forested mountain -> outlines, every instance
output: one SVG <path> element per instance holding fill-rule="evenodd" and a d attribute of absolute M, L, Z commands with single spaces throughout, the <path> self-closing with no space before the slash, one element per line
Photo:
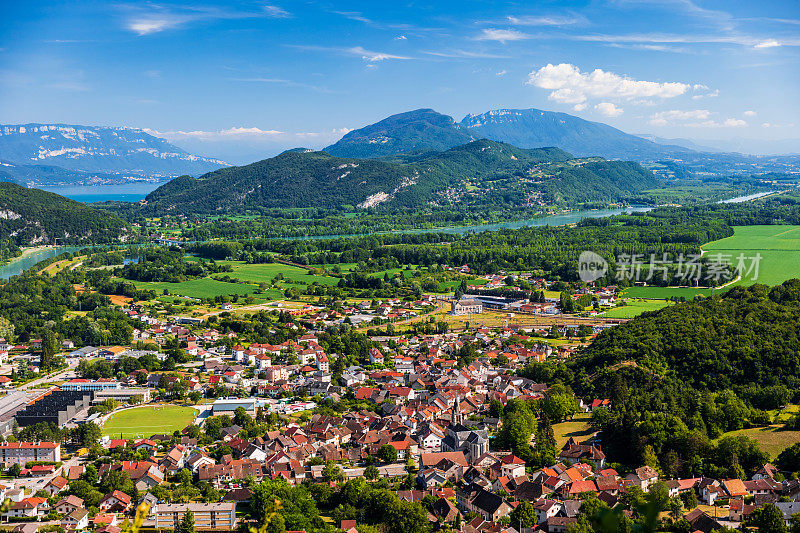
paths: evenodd
<path fill-rule="evenodd" d="M 558 203 L 573 205 L 588 202 L 613 202 L 633 199 L 643 190 L 659 184 L 654 176 L 634 163 L 591 159 L 574 159 L 561 149 L 545 148 L 528 150 L 481 139 L 441 152 L 427 152 L 396 157 L 391 160 L 338 158 L 324 152 L 288 151 L 278 156 L 245 166 L 224 168 L 197 178 L 180 177 L 154 191 L 146 199 L 145 213 L 181 212 L 188 213 L 230 213 L 270 208 L 325 207 L 329 208 L 354 207 L 364 208 L 389 205 L 397 207 L 452 203 L 505 205 L 510 204 Z"/>
<path fill-rule="evenodd" d="M 0 181 L 0 239 L 9 241 L 17 245 L 36 244 L 51 244 L 57 239 L 59 244 L 105 243 L 126 240 L 131 234 L 131 229 L 128 224 L 115 216 L 50 192 L 25 188 L 19 185 Z"/>
<path fill-rule="evenodd" d="M 225 166 L 223 161 L 192 155 L 162 139 L 138 129 L 56 124 L 26 124 L 22 125 L 0 125 L 0 178 L 21 183 L 47 184 L 66 183 L 93 183 L 123 180 L 127 177 L 150 178 L 177 176 L 183 174 L 201 174 Z"/>
<path fill-rule="evenodd" d="M 324 149 L 328 153 L 339 157 L 368 158 L 385 156 L 424 150 L 432 150 L 441 151 L 467 143 L 473 139 L 469 133 L 461 130 L 450 116 L 441 114 L 431 109 L 420 109 L 394 115 L 375 123 L 348 133 L 336 143 Z"/>

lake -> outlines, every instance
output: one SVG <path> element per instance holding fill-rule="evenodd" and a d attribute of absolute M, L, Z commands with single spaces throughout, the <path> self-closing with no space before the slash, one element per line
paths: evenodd
<path fill-rule="evenodd" d="M 145 196 L 166 182 L 134 182 L 112 185 L 84 186 L 70 186 L 42 187 L 42 189 L 58 194 L 77 201 L 86 203 L 112 201 L 118 201 L 137 202 L 145 198 Z"/>

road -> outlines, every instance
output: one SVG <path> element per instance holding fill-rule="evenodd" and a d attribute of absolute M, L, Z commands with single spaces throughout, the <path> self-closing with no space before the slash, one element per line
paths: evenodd
<path fill-rule="evenodd" d="M 17 390 L 25 391 L 32 388 L 36 388 L 40 385 L 52 381 L 56 381 L 70 379 L 77 377 L 75 370 L 74 370 L 78 363 L 79 358 L 67 358 L 68 367 L 60 371 L 42 377 L 26 383 L 15 388 Z"/>

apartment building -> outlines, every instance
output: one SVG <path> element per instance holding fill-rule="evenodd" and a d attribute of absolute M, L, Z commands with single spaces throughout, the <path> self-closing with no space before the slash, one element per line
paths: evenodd
<path fill-rule="evenodd" d="M 193 514 L 196 530 L 234 530 L 236 526 L 236 502 L 212 502 L 210 503 L 189 503 L 157 504 L 154 510 L 155 524 L 155 529 L 172 528 L 181 521 L 187 510 Z"/>
<path fill-rule="evenodd" d="M 57 462 L 61 461 L 61 444 L 52 442 L 17 442 L 15 443 L 4 443 L 0 444 L 0 463 L 7 466 L 16 463 L 23 467 L 27 462 L 34 461 Z"/>

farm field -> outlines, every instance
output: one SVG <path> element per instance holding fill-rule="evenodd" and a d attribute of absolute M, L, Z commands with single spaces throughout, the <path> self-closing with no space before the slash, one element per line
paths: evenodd
<path fill-rule="evenodd" d="M 255 285 L 228 283 L 219 281 L 209 278 L 200 278 L 179 283 L 157 282 L 148 282 L 132 281 L 138 289 L 153 290 L 158 294 L 162 294 L 164 289 L 168 290 L 170 294 L 174 294 L 194 298 L 212 298 L 216 296 L 233 295 L 231 294 L 248 295 L 254 293 L 257 288 Z"/>
<path fill-rule="evenodd" d="M 687 299 L 691 299 L 698 295 L 707 296 L 711 296 L 716 292 L 711 289 L 702 289 L 687 287 L 666 287 L 646 286 L 648 287 L 635 286 L 624 290 L 622 296 L 626 298 L 665 299 L 676 297 L 678 298 L 683 297 Z"/>
<path fill-rule="evenodd" d="M 732 263 L 736 266 L 737 258 L 741 253 L 746 257 L 752 257 L 760 253 L 761 257 L 756 280 L 754 272 L 747 274 L 740 284 L 762 283 L 770 285 L 775 285 L 792 278 L 800 278 L 800 226 L 781 225 L 753 226 L 735 227 L 733 236 L 706 244 L 702 248 L 708 254 L 721 254 L 730 256 Z M 750 261 L 744 263 L 749 267 Z"/>
<path fill-rule="evenodd" d="M 625 306 L 617 307 L 611 309 L 599 315 L 605 318 L 632 318 L 648 311 L 655 311 L 670 305 L 673 303 L 665 300 L 654 300 L 632 299 L 628 299 Z"/>
<path fill-rule="evenodd" d="M 124 438 L 149 437 L 155 434 L 171 434 L 177 430 L 181 430 L 191 423 L 196 416 L 196 410 L 192 407 L 185 407 L 169 405 L 165 406 L 142 406 L 113 413 L 103 426 L 103 435 L 119 438 L 120 434 Z"/>
<path fill-rule="evenodd" d="M 263 282 L 269 282 L 279 273 L 283 274 L 284 278 L 291 281 L 300 281 L 310 284 L 314 282 L 326 285 L 333 285 L 337 284 L 339 280 L 334 277 L 309 275 L 306 270 L 298 267 L 277 263 L 249 264 L 239 261 L 220 261 L 219 264 L 230 264 L 233 268 L 233 272 L 228 275 L 242 280 L 256 283 Z"/>

